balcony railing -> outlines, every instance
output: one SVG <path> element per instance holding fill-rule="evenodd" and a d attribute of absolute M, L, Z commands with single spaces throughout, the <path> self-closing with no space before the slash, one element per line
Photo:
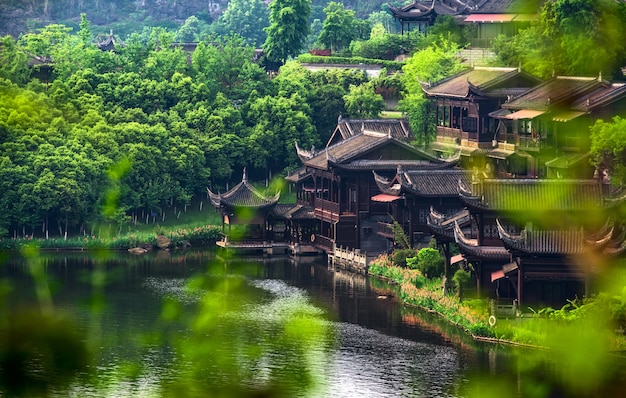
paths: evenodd
<path fill-rule="evenodd" d="M 329 221 L 339 221 L 339 216 L 340 208 L 338 203 L 334 202 L 324 199 L 316 197 L 314 201 L 315 216 L 324 220 Z"/>
<path fill-rule="evenodd" d="M 317 234 L 313 234 L 311 237 L 311 241 L 312 245 L 327 252 L 332 252 L 334 245 L 334 241 L 330 238 Z"/>
<path fill-rule="evenodd" d="M 392 225 L 391 223 L 382 222 L 378 222 L 377 225 L 377 234 L 380 236 L 387 238 L 394 238 L 394 234 L 393 230 Z"/>
<path fill-rule="evenodd" d="M 519 136 L 519 141 L 518 146 L 520 149 L 531 150 L 538 150 L 544 147 L 545 145 L 545 140 L 535 137 L 534 139 L 533 137 Z"/>
<path fill-rule="evenodd" d="M 441 126 L 437 126 L 436 130 L 437 134 L 437 136 L 444 137 L 456 138 L 461 139 L 461 130 L 459 129 L 448 127 Z"/>

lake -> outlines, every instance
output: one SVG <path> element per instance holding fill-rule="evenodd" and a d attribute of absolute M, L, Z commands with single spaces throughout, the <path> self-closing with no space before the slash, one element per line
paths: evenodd
<path fill-rule="evenodd" d="M 46 369 L 45 354 L 38 351 L 26 380 L 60 380 L 39 388 L 15 390 L 20 393 L 84 397 L 233 396 L 372 397 L 551 396 L 561 392 L 563 382 L 544 377 L 554 370 L 554 364 L 524 360 L 538 355 L 534 351 L 476 343 L 464 333 L 429 314 L 401 306 L 395 288 L 379 280 L 328 266 L 326 257 L 222 259 L 212 251 L 190 250 L 178 252 L 157 252 L 139 256 L 122 253 L 45 253 L 30 260 L 11 255 L 3 259 L 0 274 L 6 294 L 0 297 L 7 313 L 29 314 L 32 309 L 66 319 L 68 327 L 59 333 L 74 336 L 86 347 L 89 357 L 77 376 L 68 377 L 53 366 Z M 49 324 L 32 314 L 28 330 Z"/>

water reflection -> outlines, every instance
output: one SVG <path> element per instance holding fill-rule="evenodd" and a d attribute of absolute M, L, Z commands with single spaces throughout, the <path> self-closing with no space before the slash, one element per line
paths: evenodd
<path fill-rule="evenodd" d="M 45 254 L 40 258 L 57 311 L 71 314 L 96 354 L 95 363 L 86 376 L 68 390 L 57 390 L 57 396 L 104 397 L 206 396 L 215 391 L 211 386 L 238 383 L 240 394 L 256 391 L 279 392 L 287 396 L 328 397 L 443 397 L 480 396 L 502 385 L 501 393 L 507 396 L 550 396 L 550 391 L 545 388 L 534 395 L 525 393 L 536 384 L 536 372 L 527 370 L 520 358 L 529 357 L 528 351 L 511 356 L 512 349 L 474 343 L 465 333 L 431 315 L 402 307 L 397 300 L 398 292 L 394 287 L 366 276 L 329 268 L 325 259 L 266 258 L 249 261 L 216 259 L 215 254 L 207 251 L 188 251 L 183 253 L 161 253 L 136 257 L 121 253 L 96 256 L 84 254 Z M 3 301 L 9 309 L 37 302 L 33 281 L 24 258 L 10 258 L 0 268 L 0 279 L 11 284 L 13 293 Z"/>

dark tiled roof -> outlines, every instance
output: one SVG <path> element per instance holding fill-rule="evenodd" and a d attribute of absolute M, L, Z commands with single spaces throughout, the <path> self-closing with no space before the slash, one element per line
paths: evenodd
<path fill-rule="evenodd" d="M 465 170 L 451 169 L 446 170 L 415 170 L 405 171 L 399 174 L 399 178 L 406 189 L 412 193 L 419 196 L 454 197 L 458 196 L 458 186 L 459 180 L 463 181 L 465 184 L 469 184 L 471 180 L 471 174 Z"/>
<path fill-rule="evenodd" d="M 391 11 L 396 17 L 405 18 L 425 16 L 428 15 L 434 11 L 438 15 L 455 15 L 467 12 L 478 4 L 480 0 L 416 0 L 402 7 L 395 7 L 391 5 L 388 5 Z"/>
<path fill-rule="evenodd" d="M 564 211 L 587 211 L 596 210 L 602 207 L 606 186 L 595 180 L 567 180 L 545 179 L 485 179 L 473 185 L 471 189 L 466 185 L 460 187 L 460 194 L 463 201 L 469 206 L 497 211 L 535 212 Z"/>
<path fill-rule="evenodd" d="M 286 219 L 315 219 L 314 213 L 314 209 L 311 207 L 306 205 L 286 204 L 277 204 L 272 208 L 272 212 L 276 217 Z"/>
<path fill-rule="evenodd" d="M 467 238 L 464 234 L 458 223 L 455 223 L 453 230 L 454 230 L 455 240 L 461 252 L 471 261 L 472 258 L 486 260 L 509 261 L 511 256 L 507 249 L 505 247 L 493 246 L 479 246 L 476 239 Z"/>
<path fill-rule="evenodd" d="M 429 95 L 434 96 L 439 95 L 464 98 L 469 94 L 471 89 L 484 91 L 488 91 L 489 87 L 506 80 L 514 77 L 521 73 L 517 68 L 476 67 L 435 83 L 429 86 L 423 86 L 423 90 Z"/>
<path fill-rule="evenodd" d="M 380 191 L 386 194 L 397 196 L 401 194 L 402 190 L 402 186 L 398 180 L 396 174 L 393 179 L 388 179 L 380 175 L 373 171 L 374 180 L 378 187 Z"/>
<path fill-rule="evenodd" d="M 503 108 L 512 109 L 523 109 L 542 110 L 546 111 L 553 107 L 563 104 L 568 108 L 568 104 L 582 97 L 587 93 L 597 90 L 603 84 L 596 78 L 561 76 L 557 76 L 527 91 L 523 94 L 515 98 L 511 101 L 502 105 Z"/>
<path fill-rule="evenodd" d="M 476 1 L 473 3 L 477 3 L 478 7 L 475 11 L 474 9 L 473 12 L 478 13 L 498 13 L 521 12 L 536 12 L 539 10 L 527 10 L 523 9 L 515 8 L 515 3 L 522 3 L 515 0 L 487 0 L 485 1 Z"/>
<path fill-rule="evenodd" d="M 351 170 L 392 170 L 396 169 L 400 166 L 405 169 L 432 170 L 439 170 L 454 167 L 458 162 L 454 161 L 450 162 L 435 162 L 427 160 L 380 160 L 358 159 L 357 160 L 345 163 L 336 163 L 335 166 L 339 168 Z"/>
<path fill-rule="evenodd" d="M 569 255 L 582 254 L 587 252 L 600 250 L 606 246 L 611 240 L 613 229 L 608 230 L 605 235 L 590 240 L 582 229 L 564 230 L 535 230 L 529 231 L 525 229 L 518 235 L 507 233 L 499 222 L 497 224 L 500 237 L 504 244 L 509 250 L 531 254 L 550 255 Z"/>
<path fill-rule="evenodd" d="M 578 111 L 587 112 L 599 108 L 617 100 L 622 99 L 626 96 L 626 83 L 607 83 L 602 85 L 601 85 L 589 93 L 574 101 L 571 106 L 571 109 Z"/>
<path fill-rule="evenodd" d="M 297 183 L 302 181 L 306 179 L 311 176 L 311 172 L 305 167 L 301 167 L 301 168 L 292 173 L 285 177 L 285 179 L 289 182 Z"/>
<path fill-rule="evenodd" d="M 313 154 L 311 158 L 304 160 L 305 165 L 320 169 L 328 169 L 329 164 L 342 165 L 345 167 L 350 167 L 348 163 L 353 162 L 353 168 L 376 167 L 376 161 L 370 160 L 368 165 L 365 159 L 357 159 L 361 156 L 377 148 L 387 145 L 395 145 L 415 154 L 415 161 L 403 159 L 408 163 L 417 162 L 422 162 L 426 160 L 444 165 L 445 163 L 434 156 L 410 145 L 393 137 L 388 134 L 376 133 L 367 131 L 351 137 L 350 137 Z M 392 159 L 381 159 L 378 161 L 380 166 L 384 166 L 384 162 Z M 359 165 L 357 160 L 366 162 Z M 395 166 L 399 162 L 395 159 Z"/>
<path fill-rule="evenodd" d="M 427 217 L 427 224 L 432 233 L 440 239 L 445 238 L 454 242 L 454 224 L 457 223 L 462 228 L 471 224 L 470 212 L 466 209 L 461 210 L 453 214 L 447 215 L 437 212 L 432 206 Z"/>
<path fill-rule="evenodd" d="M 333 136 L 339 133 L 343 139 L 358 135 L 366 131 L 382 133 L 390 135 L 395 138 L 403 140 L 412 138 L 413 134 L 407 119 L 345 119 L 341 118 L 338 123 Z"/>
<path fill-rule="evenodd" d="M 243 178 L 241 182 L 224 194 L 216 193 L 207 188 L 212 204 L 216 207 L 221 207 L 223 206 L 232 207 L 263 208 L 274 205 L 278 202 L 280 196 L 280 192 L 273 197 L 268 197 L 264 195 L 251 185 L 248 181 L 244 170 Z"/>

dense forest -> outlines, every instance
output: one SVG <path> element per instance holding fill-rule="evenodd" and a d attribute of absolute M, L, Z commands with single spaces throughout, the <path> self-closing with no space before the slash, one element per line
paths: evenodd
<path fill-rule="evenodd" d="M 0 226 L 3 235 L 64 235 L 70 230 L 90 233 L 89 225 L 105 221 L 119 224 L 159 210 L 167 204 L 185 205 L 208 186 L 222 191 L 232 182 L 238 182 L 243 167 L 247 166 L 252 178 L 265 179 L 299 166 L 294 142 L 305 148 L 322 145 L 330 135 L 340 115 L 376 116 L 382 109 L 382 98 L 374 93 L 376 83 L 389 84 L 387 76 L 371 82 L 362 71 L 331 71 L 312 74 L 296 63 L 286 64 L 273 80 L 254 59 L 254 48 L 246 45 L 241 37 L 227 36 L 200 43 L 192 54 L 172 44 L 176 33 L 162 28 L 151 28 L 146 38 L 134 35 L 115 51 L 102 51 L 94 43 L 89 21 L 84 17 L 77 32 L 61 24 L 51 24 L 35 33 L 24 34 L 16 41 L 8 36 L 2 38 L 0 56 L 0 184 L 2 188 Z M 117 206 L 113 212 L 102 212 L 107 195 L 115 195 Z M 376 106 L 366 111 L 362 101 L 349 101 L 351 95 L 372 99 Z M 51 71 L 46 64 L 28 67 L 32 59 L 54 59 L 54 67 Z M 346 103 L 354 103 L 353 109 L 346 109 Z"/>
<path fill-rule="evenodd" d="M 247 24 L 254 26 L 256 22 L 254 18 L 258 9 L 254 1 L 228 0 L 23 0 L 0 1 L 0 35 L 10 34 L 15 37 L 33 28 L 40 28 L 51 23 L 61 23 L 67 26 L 77 28 L 80 21 L 80 14 L 85 13 L 93 25 L 94 34 L 105 33 L 112 29 L 123 37 L 144 27 L 153 27 L 157 26 L 173 29 L 180 25 L 190 16 L 194 16 L 207 25 L 217 21 L 228 8 L 237 9 L 240 14 L 247 14 Z M 354 11 L 357 17 L 364 19 L 371 14 L 387 10 L 387 3 L 397 5 L 405 3 L 404 1 L 371 0 L 367 1 L 343 0 L 342 4 Z M 329 1 L 325 0 L 313 0 L 310 21 L 324 18 L 323 9 Z M 258 0 L 265 7 L 269 1 Z"/>

